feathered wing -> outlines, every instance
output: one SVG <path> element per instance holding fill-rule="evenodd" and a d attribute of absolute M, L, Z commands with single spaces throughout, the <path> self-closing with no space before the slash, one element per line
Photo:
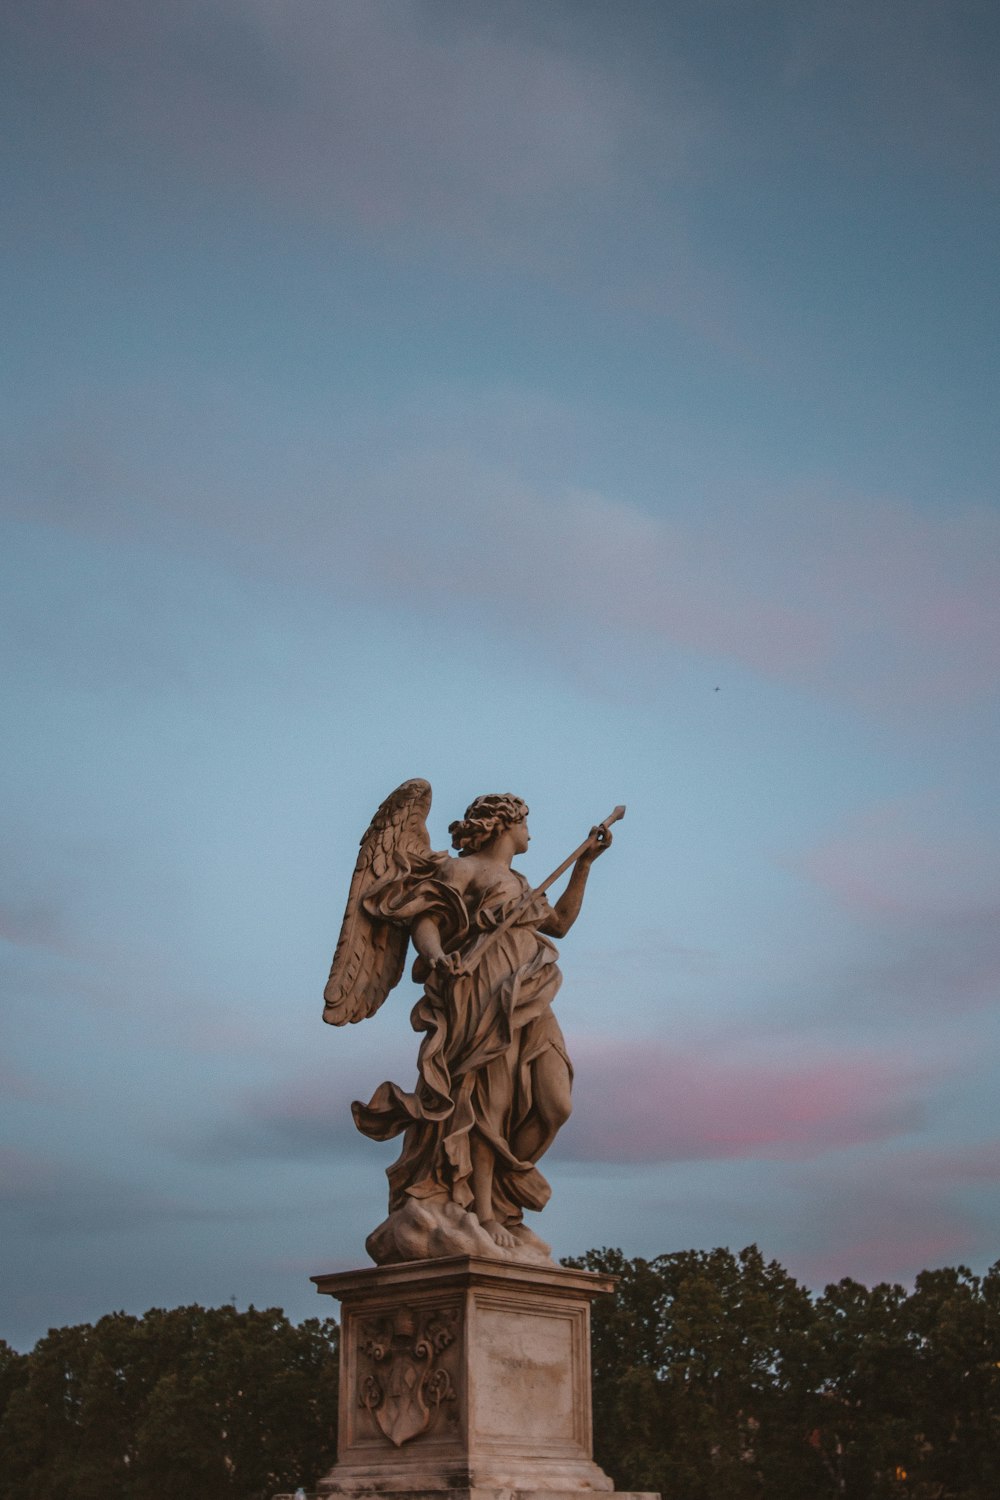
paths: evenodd
<path fill-rule="evenodd" d="M 402 977 L 409 937 L 405 927 L 371 918 L 363 907 L 364 898 L 375 884 L 397 872 L 404 873 L 415 859 L 425 859 L 431 851 L 425 822 L 433 796 L 428 781 L 413 778 L 403 783 L 380 805 L 361 841 L 341 930 L 324 994 L 324 1021 L 339 1026 L 372 1016 Z"/>

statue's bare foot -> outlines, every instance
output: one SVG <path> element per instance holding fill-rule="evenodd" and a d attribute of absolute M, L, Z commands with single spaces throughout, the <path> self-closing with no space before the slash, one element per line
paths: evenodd
<path fill-rule="evenodd" d="M 500 1248 L 509 1249 L 517 1248 L 518 1243 L 514 1235 L 495 1219 L 482 1221 L 482 1227 L 490 1237 Z"/>

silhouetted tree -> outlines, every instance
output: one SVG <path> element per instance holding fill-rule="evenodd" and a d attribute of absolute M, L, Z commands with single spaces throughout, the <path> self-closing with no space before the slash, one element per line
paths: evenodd
<path fill-rule="evenodd" d="M 784 1500 L 811 1500 L 823 1490 L 822 1462 L 810 1442 L 816 1399 L 812 1371 L 816 1350 L 813 1306 L 809 1294 L 775 1262 L 766 1263 L 754 1245 L 735 1255 L 727 1250 L 681 1252 L 651 1260 L 626 1260 L 619 1251 L 592 1252 L 572 1263 L 621 1277 L 614 1305 L 599 1301 L 594 1313 L 595 1454 L 623 1489 L 656 1489 L 685 1500 L 783 1495 Z"/>
<path fill-rule="evenodd" d="M 870 1290 L 847 1278 L 827 1289 L 816 1305 L 818 1328 L 823 1351 L 815 1376 L 825 1399 L 815 1435 L 817 1449 L 823 1456 L 838 1493 L 868 1500 L 900 1494 L 897 1471 L 908 1473 L 912 1449 L 914 1395 L 912 1351 L 906 1316 L 906 1292 L 900 1285 L 880 1284 Z"/>
<path fill-rule="evenodd" d="M 312 1483 L 334 1461 L 336 1438 L 336 1327 L 332 1321 L 308 1320 L 297 1328 L 278 1310 L 191 1307 L 152 1311 L 140 1319 L 117 1313 L 90 1325 L 50 1331 L 20 1367 L 0 1427 L 0 1495 L 6 1500 L 106 1500 L 195 1500 L 231 1496 L 235 1500 L 261 1500 L 280 1490 Z"/>
<path fill-rule="evenodd" d="M 964 1268 L 921 1273 L 911 1294 L 887 1283 L 870 1289 L 845 1279 L 816 1299 L 753 1246 L 735 1255 L 724 1249 L 630 1260 L 617 1250 L 593 1251 L 570 1263 L 620 1277 L 616 1297 L 595 1304 L 593 1332 L 595 1455 L 623 1489 L 659 1489 L 672 1500 L 827 1500 L 987 1500 L 1000 1495 L 1000 1262 L 980 1280 Z"/>
<path fill-rule="evenodd" d="M 921 1272 L 905 1309 L 915 1356 L 912 1383 L 914 1403 L 912 1449 L 909 1462 L 914 1482 L 923 1485 L 927 1495 L 962 1496 L 964 1500 L 993 1500 L 1000 1495 L 1000 1261 L 981 1280 L 964 1267 Z"/>
<path fill-rule="evenodd" d="M 15 1350 L 4 1340 L 0 1338 L 0 1422 L 1 1424 L 12 1396 L 28 1379 L 28 1357 Z"/>

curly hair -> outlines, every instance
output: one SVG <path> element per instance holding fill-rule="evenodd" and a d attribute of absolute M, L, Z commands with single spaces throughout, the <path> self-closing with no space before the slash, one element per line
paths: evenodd
<path fill-rule="evenodd" d="M 452 845 L 460 854 L 477 853 L 503 831 L 527 818 L 530 809 L 523 800 L 511 794 L 487 794 L 478 797 L 469 805 L 462 820 L 456 820 L 449 825 L 449 832 L 452 836 Z"/>

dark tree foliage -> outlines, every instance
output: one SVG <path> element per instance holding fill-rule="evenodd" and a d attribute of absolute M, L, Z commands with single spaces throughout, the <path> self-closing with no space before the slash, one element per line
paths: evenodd
<path fill-rule="evenodd" d="M 831 1472 L 841 1484 L 836 1493 L 875 1499 L 906 1495 L 925 1500 L 983 1500 L 1000 1495 L 1000 1262 L 980 1279 L 963 1267 L 921 1272 L 910 1295 L 898 1286 L 880 1285 L 870 1290 L 848 1279 L 828 1288 L 816 1304 L 826 1382 L 823 1391 L 829 1410 L 818 1435 Z"/>
<path fill-rule="evenodd" d="M 0 1395 L 7 1391 L 6 1408 L 0 1421 L 0 1498 L 7 1500 L 171 1500 L 260 1500 L 301 1484 L 311 1485 L 334 1462 L 336 1439 L 337 1331 L 333 1320 L 308 1320 L 296 1328 L 279 1310 L 189 1307 L 152 1311 L 140 1319 L 117 1312 L 92 1325 L 51 1330 L 28 1355 L 0 1361 Z"/>
<path fill-rule="evenodd" d="M 616 1296 L 595 1304 L 593 1338 L 595 1455 L 623 1490 L 660 1490 L 670 1500 L 982 1500 L 1000 1495 L 1000 1262 L 981 1279 L 962 1268 L 921 1273 L 911 1294 L 896 1285 L 867 1288 L 846 1279 L 816 1299 L 753 1246 L 742 1251 L 680 1252 L 652 1260 L 628 1259 L 618 1250 L 595 1251 L 566 1263 L 620 1277 Z"/>
<path fill-rule="evenodd" d="M 623 1490 L 659 1490 L 667 1500 L 996 1500 L 1000 1493 L 1000 1261 L 981 1279 L 963 1267 L 921 1273 L 912 1292 L 885 1283 L 870 1289 L 846 1278 L 816 1298 L 753 1245 L 736 1254 L 724 1249 L 628 1260 L 620 1250 L 592 1251 L 568 1264 L 617 1276 L 618 1290 L 593 1308 L 595 1455 Z M 26 1357 L 0 1342 L 0 1500 L 258 1500 L 314 1482 L 334 1462 L 336 1437 L 336 1327 L 331 1320 L 291 1325 L 281 1312 L 193 1306 L 132 1317 L 118 1312 L 89 1325 L 51 1330 Z"/>
<path fill-rule="evenodd" d="M 28 1372 L 29 1356 L 21 1354 L 15 1350 L 4 1340 L 0 1339 L 0 1427 L 1 1427 L 10 1402 L 15 1392 L 27 1382 Z"/>

